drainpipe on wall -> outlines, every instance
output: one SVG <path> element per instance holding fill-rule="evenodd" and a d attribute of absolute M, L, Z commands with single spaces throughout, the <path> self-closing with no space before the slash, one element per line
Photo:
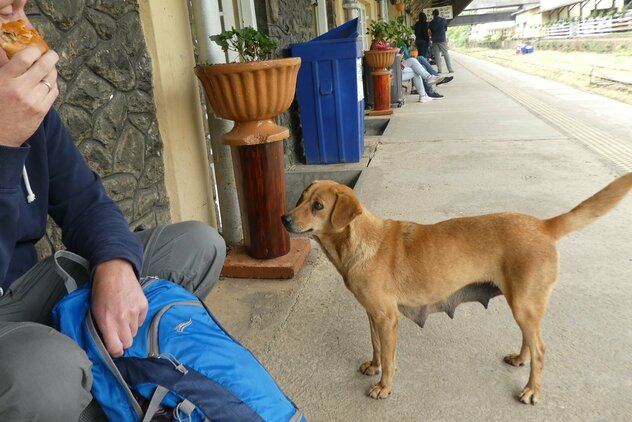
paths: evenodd
<path fill-rule="evenodd" d="M 242 238 L 242 231 L 240 213 L 230 148 L 221 142 L 221 135 L 232 129 L 232 122 L 215 117 L 207 101 L 208 122 L 210 134 L 221 222 L 221 233 L 229 247 L 235 246 Z M 205 64 L 226 63 L 224 51 L 209 39 L 210 35 L 220 33 L 222 29 L 220 19 L 220 13 L 217 1 L 193 0 L 190 3 L 193 29 L 197 42 L 195 46 L 199 64 Z"/>
<path fill-rule="evenodd" d="M 389 18 L 387 0 L 381 0 L 379 1 L 380 5 L 380 20 L 389 20 Z"/>
<path fill-rule="evenodd" d="M 345 0 L 342 6 L 345 10 L 345 17 L 346 21 L 357 18 L 360 23 L 360 38 L 362 41 L 362 48 L 366 51 L 369 47 L 369 43 L 366 34 L 367 30 L 366 23 L 366 14 L 363 7 L 358 4 L 358 0 Z"/>
<path fill-rule="evenodd" d="M 316 23 L 317 35 L 321 35 L 327 32 L 328 28 L 326 4 L 326 0 L 313 0 L 312 5 L 316 18 Z"/>
<path fill-rule="evenodd" d="M 366 17 L 363 8 L 359 5 L 357 0 L 345 0 L 342 7 L 344 8 L 345 18 L 345 22 L 353 19 L 358 18 L 360 23 L 360 37 L 362 41 L 362 45 L 364 49 L 368 49 L 368 41 L 366 35 L 367 30 L 366 21 Z"/>
<path fill-rule="evenodd" d="M 345 0 L 342 7 L 344 8 L 345 14 L 345 21 L 349 21 L 355 18 L 360 18 L 361 13 L 361 9 L 358 4 L 357 0 Z"/>

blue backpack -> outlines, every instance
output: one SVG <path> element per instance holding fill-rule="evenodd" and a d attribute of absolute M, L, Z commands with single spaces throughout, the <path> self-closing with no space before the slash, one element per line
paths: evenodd
<path fill-rule="evenodd" d="M 93 365 L 93 382 L 92 393 L 110 420 L 120 422 L 147 422 L 157 415 L 168 415 L 168 420 L 198 422 L 210 421 L 217 422 L 277 421 L 305 422 L 303 415 L 284 394 L 270 375 L 252 354 L 224 330 L 199 298 L 173 282 L 155 278 L 146 278 L 141 281 L 150 306 L 145 323 L 140 327 L 131 347 L 119 358 L 111 359 L 100 338 L 90 311 L 91 290 L 87 287 L 74 291 L 59 302 L 53 310 L 53 318 L 58 330 L 75 340 L 86 352 Z"/>

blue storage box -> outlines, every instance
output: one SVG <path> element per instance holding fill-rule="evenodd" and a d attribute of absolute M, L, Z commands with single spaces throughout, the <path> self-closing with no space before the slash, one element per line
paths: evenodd
<path fill-rule="evenodd" d="M 297 98 L 300 111 L 305 153 L 307 164 L 322 164 L 352 162 L 358 162 L 364 151 L 364 102 L 362 76 L 362 62 L 363 50 L 360 37 L 360 28 L 358 19 L 354 19 L 308 42 L 291 45 L 291 55 L 302 59 L 297 82 Z"/>

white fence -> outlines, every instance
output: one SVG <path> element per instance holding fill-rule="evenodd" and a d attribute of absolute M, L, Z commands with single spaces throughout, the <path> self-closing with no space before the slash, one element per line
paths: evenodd
<path fill-rule="evenodd" d="M 553 39 L 558 39 L 580 37 L 592 37 L 605 36 L 613 33 L 632 32 L 632 11 L 628 11 L 625 15 L 615 18 L 611 17 L 593 18 L 578 22 L 573 22 L 557 24 L 545 28 L 544 38 Z"/>

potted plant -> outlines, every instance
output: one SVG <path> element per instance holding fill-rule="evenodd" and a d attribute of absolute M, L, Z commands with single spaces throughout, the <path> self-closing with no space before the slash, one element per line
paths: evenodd
<path fill-rule="evenodd" d="M 405 3 L 401 1 L 397 3 L 396 2 L 395 7 L 398 12 L 402 12 L 403 11 L 405 7 Z"/>
<path fill-rule="evenodd" d="M 394 20 L 386 21 L 373 21 L 369 27 L 368 33 L 372 38 L 371 46 L 369 50 L 365 51 L 364 56 L 368 65 L 373 69 L 372 73 L 374 92 L 374 109 L 367 114 L 372 115 L 381 115 L 392 114 L 390 107 L 390 79 L 391 73 L 389 68 L 393 63 L 401 45 L 405 43 L 412 34 L 412 29 L 403 23 L 403 16 Z"/>
<path fill-rule="evenodd" d="M 209 103 L 216 115 L 235 122 L 233 129 L 222 136 L 222 142 L 231 146 L 236 181 L 244 236 L 244 246 L 248 256 L 258 259 L 272 259 L 288 254 L 290 247 L 289 236 L 281 223 L 281 217 L 285 212 L 286 197 L 283 146 L 282 140 L 289 136 L 289 130 L 285 127 L 277 125 L 273 118 L 288 109 L 294 98 L 297 76 L 300 65 L 300 58 L 269 59 L 277 47 L 277 43 L 266 35 L 248 26 L 241 29 L 232 29 L 210 37 L 215 42 L 226 52 L 230 50 L 238 52 L 240 62 L 195 66 L 195 72 L 202 83 Z"/>
<path fill-rule="evenodd" d="M 372 40 L 371 45 L 369 50 L 365 51 L 364 55 L 369 66 L 374 69 L 384 69 L 391 66 L 398 50 L 393 43 L 393 26 L 392 21 L 373 21 L 369 27 L 367 32 L 371 36 Z"/>
<path fill-rule="evenodd" d="M 294 97 L 297 76 L 301 58 L 289 58 L 270 60 L 271 56 L 278 46 L 276 42 L 264 34 L 250 27 L 240 29 L 232 29 L 210 37 L 215 42 L 226 52 L 230 50 L 238 53 L 240 62 L 196 67 L 195 72 L 206 88 L 207 84 L 213 95 L 209 96 L 209 102 L 215 113 L 222 118 L 235 121 L 235 128 L 223 136 L 223 142 L 228 145 L 243 145 L 270 142 L 285 139 L 290 135 L 288 129 L 277 125 L 272 118 L 288 109 Z M 272 86 L 280 87 L 275 91 L 269 91 Z"/>

